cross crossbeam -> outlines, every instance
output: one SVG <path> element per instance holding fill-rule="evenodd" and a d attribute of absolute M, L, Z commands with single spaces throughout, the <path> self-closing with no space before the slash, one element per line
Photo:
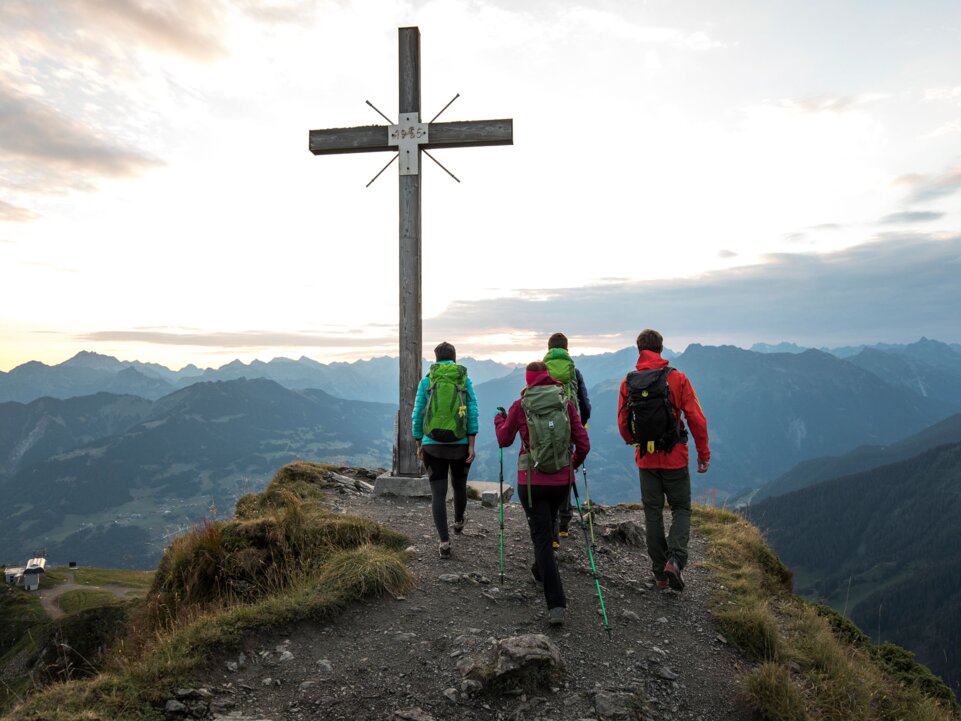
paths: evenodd
<path fill-rule="evenodd" d="M 492 146 L 512 144 L 512 119 L 499 119 L 493 120 L 445 122 L 428 124 L 429 142 L 422 144 L 422 149 L 435 149 Z M 309 131 L 309 147 L 311 154 L 320 155 L 396 150 L 396 146 L 389 144 L 388 125 L 372 125 L 368 126 L 314 130 Z"/>
<path fill-rule="evenodd" d="M 416 456 L 416 448 L 408 429 L 421 372 L 422 345 L 421 282 L 421 190 L 420 155 L 422 150 L 513 144 L 513 123 L 511 119 L 448 122 L 421 124 L 420 119 L 420 36 L 418 27 L 399 28 L 398 78 L 399 98 L 399 125 L 374 125 L 309 131 L 309 151 L 316 155 L 392 151 L 400 152 L 399 173 L 399 337 L 400 360 L 399 405 L 392 473 L 396 476 L 420 476 L 420 463 Z"/>

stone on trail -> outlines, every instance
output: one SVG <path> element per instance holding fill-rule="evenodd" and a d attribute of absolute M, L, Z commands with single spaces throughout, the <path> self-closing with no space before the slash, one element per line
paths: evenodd
<path fill-rule="evenodd" d="M 426 476 L 408 477 L 394 476 L 388 472 L 377 477 L 374 484 L 374 494 L 379 495 L 389 495 L 409 497 L 432 498 L 430 484 Z"/>
<path fill-rule="evenodd" d="M 544 634 L 525 634 L 494 641 L 492 645 L 477 654 L 462 657 L 457 664 L 457 669 L 463 678 L 477 681 L 484 687 L 508 685 L 517 686 L 532 686 L 547 685 L 551 677 L 563 672 L 565 666 L 558 647 Z"/>
<path fill-rule="evenodd" d="M 594 706 L 598 721 L 632 721 L 638 717 L 631 703 L 634 699 L 634 695 L 626 692 L 618 692 L 599 690 L 594 697 Z"/>
<path fill-rule="evenodd" d="M 501 487 L 499 483 L 484 481 L 475 481 L 469 480 L 467 483 L 468 488 L 474 490 L 480 497 L 483 506 L 490 507 L 497 506 Z M 506 505 L 512 497 L 514 490 L 512 486 L 508 484 L 503 484 L 503 500 Z"/>
<path fill-rule="evenodd" d="M 435 721 L 434 717 L 427 713 L 419 707 L 415 707 L 415 708 L 396 710 L 393 717 L 396 721 Z"/>
<path fill-rule="evenodd" d="M 645 537 L 646 533 L 644 526 L 634 521 L 627 520 L 614 524 L 605 526 L 602 534 L 604 538 L 610 541 L 636 547 L 646 547 Z"/>

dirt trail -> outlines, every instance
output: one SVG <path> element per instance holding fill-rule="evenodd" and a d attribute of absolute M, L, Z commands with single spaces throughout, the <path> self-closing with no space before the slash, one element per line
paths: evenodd
<path fill-rule="evenodd" d="M 398 711 L 419 707 L 425 719 L 627 719 L 608 707 L 612 698 L 644 699 L 644 719 L 718 721 L 753 718 L 743 702 L 738 679 L 748 662 L 721 637 L 707 609 L 716 582 L 698 562 L 705 555 L 705 541 L 695 534 L 692 540 L 692 563 L 684 573 L 689 587 L 681 594 L 650 588 L 648 560 L 644 549 L 598 538 L 597 564 L 614 639 L 605 634 L 581 529 L 575 528 L 558 553 L 568 604 L 566 624 L 558 629 L 548 628 L 543 594 L 531 579 L 532 547 L 522 509 L 515 503 L 505 509 L 506 578 L 499 584 L 497 509 L 470 501 L 464 535 L 453 537 L 453 559 L 440 560 L 428 502 L 332 492 L 330 505 L 338 511 L 369 517 L 406 534 L 416 549 L 411 564 L 417 586 L 403 598 L 376 600 L 353 607 L 334 622 L 323 626 L 305 623 L 248 641 L 242 655 L 220 661 L 207 675 L 207 686 L 218 690 L 218 713 L 272 721 L 306 719 L 393 719 Z M 562 682 L 540 696 L 466 696 L 458 693 L 462 681 L 456 669 L 457 659 L 495 638 L 544 632 L 560 649 L 568 670 Z M 597 517 L 597 531 L 623 521 L 644 522 L 641 511 L 613 507 Z"/>
<path fill-rule="evenodd" d="M 69 580 L 50 589 L 44 589 L 39 597 L 42 606 L 52 619 L 63 618 L 66 614 L 56 601 L 59 597 L 70 591 L 79 590 L 105 591 L 112 594 L 121 600 L 128 599 L 131 592 L 137 592 L 133 588 L 115 585 L 106 585 L 100 586 L 74 583 L 72 573 Z"/>

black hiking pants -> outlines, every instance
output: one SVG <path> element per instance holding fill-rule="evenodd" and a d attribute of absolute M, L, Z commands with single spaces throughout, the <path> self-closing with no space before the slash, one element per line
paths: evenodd
<path fill-rule="evenodd" d="M 432 495 L 432 514 L 441 542 L 449 542 L 449 535 L 447 509 L 448 479 L 453 490 L 454 502 L 454 522 L 463 521 L 467 503 L 467 490 L 466 485 L 470 467 L 466 460 L 468 449 L 467 444 L 446 444 L 443 449 L 433 449 L 431 444 L 422 446 L 424 463 L 427 469 Z"/>
<path fill-rule="evenodd" d="M 545 599 L 548 609 L 558 607 L 566 607 L 566 601 L 554 551 L 552 545 L 554 520 L 564 499 L 569 493 L 569 486 L 547 486 L 534 484 L 531 488 L 531 499 L 528 501 L 528 490 L 526 485 L 518 485 L 518 495 L 527 518 L 534 547 L 535 560 L 532 570 L 535 579 L 543 582 Z"/>

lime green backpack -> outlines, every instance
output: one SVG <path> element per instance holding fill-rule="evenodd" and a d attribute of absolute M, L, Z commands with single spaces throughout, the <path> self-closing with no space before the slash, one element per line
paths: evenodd
<path fill-rule="evenodd" d="M 452 443 L 467 437 L 467 371 L 465 367 L 454 363 L 432 364 L 429 373 L 429 384 L 427 392 L 427 401 L 423 419 L 423 434 L 432 440 L 441 443 Z"/>
<path fill-rule="evenodd" d="M 533 386 L 526 389 L 521 403 L 525 414 L 529 438 L 528 455 L 520 457 L 526 464 L 528 470 L 535 470 L 542 473 L 554 473 L 571 464 L 571 428 L 567 405 L 568 401 L 564 389 L 556 385 Z"/>
<path fill-rule="evenodd" d="M 551 348 L 544 357 L 544 361 L 552 378 L 563 384 L 566 392 L 567 399 L 573 402 L 579 412 L 577 380 L 575 366 L 567 350 L 560 348 Z"/>

